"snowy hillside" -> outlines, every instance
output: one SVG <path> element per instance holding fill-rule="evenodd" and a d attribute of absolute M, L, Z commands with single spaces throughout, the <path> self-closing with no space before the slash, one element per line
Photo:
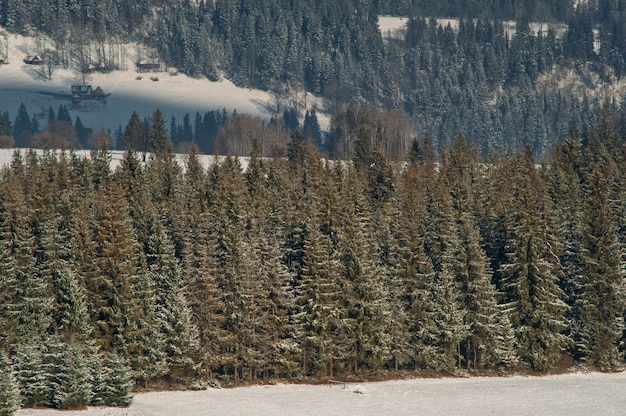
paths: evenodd
<path fill-rule="evenodd" d="M 273 98 L 268 92 L 237 87 L 226 78 L 214 83 L 205 78 L 193 78 L 177 73 L 173 68 L 158 72 L 138 73 L 135 66 L 141 52 L 135 44 L 125 44 L 120 47 L 125 70 L 106 74 L 95 72 L 87 76 L 86 83 L 102 89 L 111 95 L 104 106 L 96 102 L 73 106 L 69 98 L 60 98 L 40 92 L 70 94 L 70 85 L 83 83 L 79 73 L 68 69 L 55 68 L 51 80 L 45 79 L 43 66 L 27 65 L 23 61 L 28 55 L 32 56 L 44 40 L 11 34 L 4 38 L 1 35 L 7 35 L 0 28 L 0 58 L 5 56 L 4 49 L 8 49 L 7 63 L 0 66 L 0 112 L 8 111 L 13 119 L 21 103 L 25 104 L 29 113 L 37 115 L 44 121 L 47 117 L 47 110 L 51 106 L 56 110 L 62 104 L 67 106 L 73 119 L 79 115 L 84 125 L 95 129 L 102 128 L 115 131 L 119 125 L 125 126 L 134 110 L 142 117 L 149 117 L 157 107 L 168 117 L 174 116 L 180 121 L 187 112 L 192 116 L 198 111 L 202 113 L 211 110 L 220 110 L 224 108 L 230 113 L 234 111 L 267 119 L 272 116 L 267 109 Z M 311 98 L 310 103 L 317 102 Z M 320 123 L 325 122 L 322 116 Z"/>
<path fill-rule="evenodd" d="M 403 33 L 406 27 L 408 21 L 408 17 L 386 16 L 379 16 L 378 22 L 381 33 L 384 38 L 400 39 L 403 38 Z M 562 37 L 567 30 L 567 25 L 559 23 L 537 22 L 530 22 L 530 28 L 533 33 L 537 33 L 541 32 L 543 36 L 547 35 L 548 31 L 553 30 L 557 38 Z M 458 30 L 459 24 L 459 19 L 449 18 L 436 18 L 437 25 L 443 28 L 450 26 L 454 31 Z M 503 27 L 509 39 L 515 35 L 516 29 L 516 21 L 502 21 Z"/>

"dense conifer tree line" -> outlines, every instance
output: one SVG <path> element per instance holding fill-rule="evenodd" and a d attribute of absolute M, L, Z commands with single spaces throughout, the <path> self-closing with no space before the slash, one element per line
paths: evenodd
<path fill-rule="evenodd" d="M 520 371 L 553 372 L 573 360 L 604 372 L 621 369 L 624 362 L 624 220 L 626 155 L 615 112 L 607 104 L 599 115 L 600 129 L 572 127 L 550 157 L 537 164 L 528 148 L 486 159 L 462 134 L 441 150 L 437 163 L 429 136 L 414 142 L 406 162 L 387 162 L 377 141 L 367 145 L 369 134 L 364 125 L 353 161 L 335 162 L 323 159 L 315 144 L 294 131 L 283 157 L 261 158 L 261 143 L 255 140 L 245 169 L 240 158 L 228 157 L 204 169 L 194 146 L 183 166 L 176 163 L 162 112 L 154 112 L 150 133 L 154 148 L 145 164 L 131 146 L 114 172 L 109 167 L 111 156 L 105 148 L 94 150 L 87 160 L 69 152 L 18 152 L 0 174 L 0 372 L 5 415 L 18 405 L 78 408 L 91 404 L 128 405 L 131 385 L 148 386 L 159 382 L 183 385 L 214 380 L 228 383 L 278 379 L 366 378 L 382 372 L 426 370 L 445 374 Z"/>
<path fill-rule="evenodd" d="M 75 0 L 65 2 L 0 0 L 0 24 L 11 32 L 46 34 L 52 39 L 46 53 L 52 64 L 81 70 L 91 64 L 110 70 L 122 65 L 105 52 L 124 41 L 140 41 L 153 51 L 137 58 L 157 60 L 193 76 L 205 76 L 216 81 L 223 74 L 238 84 L 277 92 L 302 89 L 327 99 L 332 111 L 338 104 L 355 104 L 401 110 L 408 115 L 416 132 L 429 131 L 437 141 L 463 131 L 484 156 L 493 148 L 529 146 L 537 157 L 548 153 L 556 140 L 564 137 L 573 113 L 580 125 L 589 124 L 600 103 L 593 93 L 584 97 L 559 87 L 554 69 L 569 69 L 586 81 L 591 73 L 598 83 L 611 84 L 626 72 L 626 11 L 623 2 L 608 0 L 589 2 L 525 0 L 497 1 L 429 1 L 415 0 L 330 2 L 230 0 L 164 2 L 160 0 L 125 1 Z M 378 29 L 377 17 L 386 12 L 410 17 L 404 33 L 386 40 Z M 180 131 L 171 129 L 177 140 L 189 140 L 189 127 L 198 120 L 182 120 Z M 561 23 L 563 28 L 538 32 L 532 21 Z M 431 16 L 460 18 L 458 27 L 437 24 Z M 515 33 L 505 31 L 504 20 L 516 21 Z M 212 152 L 214 147 L 201 145 L 202 152 Z M 16 145 L 23 143 L 22 136 L 14 134 Z M 24 117 L 15 129 L 23 131 Z"/>

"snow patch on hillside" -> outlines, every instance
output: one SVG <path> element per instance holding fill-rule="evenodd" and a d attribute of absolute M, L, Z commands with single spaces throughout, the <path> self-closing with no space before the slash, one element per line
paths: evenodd
<path fill-rule="evenodd" d="M 403 39 L 406 26 L 408 19 L 407 17 L 387 16 L 378 16 L 378 26 L 381 34 L 383 38 L 398 39 Z"/>
<path fill-rule="evenodd" d="M 612 102 L 621 103 L 626 95 L 626 78 L 618 79 L 609 67 L 605 69 L 605 76 L 601 78 L 599 74 L 595 71 L 591 70 L 589 62 L 573 68 L 556 67 L 551 70 L 539 76 L 537 83 L 539 88 L 550 89 L 557 89 L 565 94 L 580 98 L 581 99 L 586 96 L 591 97 L 601 102 L 607 101 Z"/>
<path fill-rule="evenodd" d="M 105 93 L 111 93 L 105 105 L 91 101 L 72 106 L 71 100 L 40 93 L 52 93 L 69 94 L 71 85 L 83 83 L 81 77 L 75 70 L 55 68 L 51 80 L 45 80 L 41 73 L 44 69 L 40 66 L 27 65 L 23 61 L 26 56 L 35 54 L 38 42 L 50 42 L 41 38 L 33 38 L 12 34 L 8 35 L 0 27 L 0 34 L 8 36 L 8 54 L 6 54 L 6 38 L 0 37 L 0 57 L 6 56 L 9 63 L 0 65 L 0 112 L 8 111 L 11 118 L 15 118 L 19 105 L 24 103 L 30 115 L 36 114 L 45 125 L 49 106 L 56 111 L 60 105 L 67 105 L 73 120 L 78 115 L 85 126 L 114 131 L 126 125 L 133 111 L 137 111 L 141 118 L 150 117 L 156 108 L 160 108 L 168 119 L 173 115 L 180 123 L 187 112 L 193 118 L 196 112 L 225 109 L 230 114 L 235 111 L 240 114 L 249 114 L 269 121 L 271 117 L 268 107 L 274 98 L 266 91 L 238 87 L 227 79 L 214 82 L 204 78 L 193 78 L 179 73 L 173 69 L 166 69 L 160 72 L 140 73 L 135 69 L 135 64 L 143 53 L 141 46 L 136 44 L 121 44 L 121 50 L 124 70 L 102 73 L 95 72 L 87 76 L 86 83 L 103 89 Z M 327 127 L 328 119 L 322 112 L 324 107 L 318 99 L 310 99 L 310 104 L 318 109 L 318 117 L 323 129 Z"/>
<path fill-rule="evenodd" d="M 406 31 L 406 25 L 408 21 L 408 17 L 390 16 L 378 16 L 378 24 L 382 37 L 388 39 L 403 39 Z M 529 24 L 531 31 L 535 34 L 540 33 L 545 37 L 551 29 L 557 38 L 561 38 L 567 30 L 567 25 L 559 23 L 535 22 Z M 459 27 L 459 19 L 449 18 L 436 18 L 437 25 L 442 28 L 450 27 L 454 31 L 458 31 Z M 503 21 L 503 29 L 510 40 L 516 33 L 516 21 Z"/>

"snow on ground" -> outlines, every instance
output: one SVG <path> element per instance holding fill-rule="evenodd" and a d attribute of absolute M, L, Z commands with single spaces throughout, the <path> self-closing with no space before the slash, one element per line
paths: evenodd
<path fill-rule="evenodd" d="M 16 151 L 19 151 L 23 158 L 26 153 L 31 151 L 31 149 L 18 149 L 12 148 L 10 149 L 0 149 L 0 169 L 10 164 L 14 157 Z M 217 161 L 220 162 L 226 158 L 221 156 L 216 157 L 211 155 L 198 155 L 198 158 L 205 170 Z M 111 154 L 111 170 L 114 171 L 120 164 L 124 157 L 124 151 L 115 150 L 110 152 Z M 176 154 L 176 160 L 180 166 L 184 168 L 186 166 L 188 154 Z M 80 157 L 90 158 L 91 154 L 90 150 L 78 150 L 73 152 Z M 243 170 L 247 169 L 249 157 L 240 157 L 239 160 Z M 44 150 L 40 149 L 33 149 L 39 156 L 43 155 Z M 69 156 L 69 151 L 65 154 Z"/>
<path fill-rule="evenodd" d="M 145 416 L 244 415 L 284 416 L 289 415 L 378 415 L 393 416 L 407 415 L 486 416 L 547 415 L 554 416 L 623 415 L 626 407 L 626 373 L 607 374 L 591 373 L 577 373 L 565 375 L 540 377 L 527 377 L 519 376 L 502 378 L 422 379 L 339 385 L 286 385 L 245 387 L 229 389 L 211 389 L 204 391 L 160 392 L 136 394 L 133 402 L 129 408 L 91 408 L 87 411 L 19 410 L 16 416 Z"/>
<path fill-rule="evenodd" d="M 406 25 L 408 21 L 408 17 L 386 16 L 378 16 L 378 23 L 381 34 L 384 38 L 399 39 L 403 38 Z M 559 23 L 531 22 L 529 27 L 534 34 L 541 32 L 543 36 L 547 35 L 549 30 L 553 30 L 557 38 L 563 37 L 567 29 L 567 25 Z M 437 25 L 443 28 L 449 26 L 452 30 L 457 31 L 459 27 L 459 19 L 451 18 L 436 18 Z M 515 35 L 516 25 L 516 21 L 502 21 L 504 30 L 510 40 Z M 595 38 L 598 39 L 597 33 Z"/>
<path fill-rule="evenodd" d="M 71 85 L 83 83 L 76 71 L 58 68 L 54 70 L 52 80 L 44 80 L 39 73 L 44 67 L 24 64 L 23 59 L 28 55 L 34 54 L 36 40 L 14 34 L 8 36 L 8 64 L 0 65 L 0 112 L 8 111 L 13 122 L 21 103 L 25 104 L 30 115 L 39 115 L 42 126 L 47 120 L 47 113 L 50 106 L 56 111 L 61 104 L 67 106 L 73 119 L 78 115 L 84 125 L 95 129 L 102 128 L 113 131 L 126 125 L 133 111 L 137 111 L 141 118 L 150 117 L 156 108 L 160 108 L 168 119 L 173 115 L 180 124 L 185 114 L 189 113 L 193 122 L 195 112 L 226 109 L 230 115 L 235 109 L 240 114 L 248 114 L 268 120 L 271 116 L 266 107 L 273 101 L 270 94 L 264 91 L 238 87 L 225 78 L 215 83 L 205 78 L 192 78 L 172 70 L 153 73 L 138 73 L 135 68 L 138 45 L 124 45 L 126 70 L 113 72 L 108 74 L 96 73 L 88 75 L 86 82 L 95 88 L 99 86 L 107 93 L 111 94 L 104 106 L 94 101 L 73 106 L 70 100 L 42 94 L 40 92 L 69 94 Z M 323 129 L 328 123 L 324 114 L 317 112 Z M 324 109 L 319 100 L 309 100 L 317 105 L 318 109 Z M 5 45 L 1 36 L 0 56 Z"/>
<path fill-rule="evenodd" d="M 378 23 L 379 29 L 383 38 L 400 39 L 404 37 L 403 33 L 408 21 L 408 17 L 384 16 L 378 16 Z"/>

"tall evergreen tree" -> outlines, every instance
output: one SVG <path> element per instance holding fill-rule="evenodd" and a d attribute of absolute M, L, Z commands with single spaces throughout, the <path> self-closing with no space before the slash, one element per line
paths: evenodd
<path fill-rule="evenodd" d="M 95 262 L 96 270 L 90 285 L 93 313 L 93 319 L 96 326 L 96 336 L 97 342 L 103 352 L 115 352 L 125 356 L 128 348 L 127 336 L 137 318 L 135 303 L 133 299 L 133 286 L 138 275 L 139 260 L 132 229 L 128 220 L 128 208 L 116 187 L 101 191 L 96 202 L 96 227 L 94 231 L 96 252 Z"/>
<path fill-rule="evenodd" d="M 173 248 L 166 235 L 159 220 L 153 217 L 148 231 L 149 239 L 146 245 L 146 255 L 148 276 L 154 283 L 156 291 L 156 314 L 159 318 L 159 327 L 160 337 L 163 342 L 169 368 L 169 375 L 173 380 L 192 375 L 195 366 L 194 357 L 198 347 L 198 336 L 197 329 L 191 320 L 191 313 L 184 288 L 184 283 L 175 257 Z"/>
<path fill-rule="evenodd" d="M 349 328 L 349 349 L 347 353 L 349 371 L 358 374 L 362 365 L 370 369 L 379 369 L 389 358 L 389 337 L 385 330 L 386 322 L 389 313 L 386 302 L 388 296 L 386 282 L 376 252 L 376 246 L 373 240 L 362 186 L 358 185 L 357 172 L 352 168 L 347 174 L 345 181 L 342 185 L 345 211 L 340 221 L 337 246 L 340 253 L 343 269 L 341 273 L 346 283 L 346 301 L 347 317 L 346 324 Z"/>
<path fill-rule="evenodd" d="M 51 328 L 53 299 L 49 280 L 37 270 L 34 252 L 34 241 L 28 221 L 28 217 L 23 214 L 28 211 L 24 203 L 24 198 L 14 181 L 3 181 L 0 190 L 0 208 L 3 212 L 0 228 L 0 256 L 3 266 L 0 271 L 1 296 L 0 311 L 2 330 L 2 336 L 0 344 L 4 347 L 10 344 L 19 343 L 30 343 L 43 338 Z"/>
<path fill-rule="evenodd" d="M 574 340 L 578 357 L 604 371 L 610 371 L 620 368 L 621 361 L 617 350 L 617 344 L 623 329 L 624 293 L 623 273 L 621 263 L 620 249 L 617 239 L 607 179 L 611 172 L 605 172 L 596 164 L 588 175 L 586 181 L 588 185 L 585 207 L 582 219 L 582 231 L 581 252 L 582 272 L 574 308 Z"/>
<path fill-rule="evenodd" d="M 569 345 L 569 341 L 565 334 L 568 324 L 565 317 L 568 310 L 565 300 L 565 295 L 560 286 L 562 268 L 558 258 L 559 250 L 558 240 L 554 232 L 554 222 L 545 189 L 530 155 L 525 153 L 518 156 L 518 161 L 521 165 L 516 177 L 520 187 L 516 197 L 518 204 L 518 217 L 513 230 L 513 237 L 507 263 L 502 266 L 503 284 L 502 289 L 505 293 L 505 302 L 517 339 L 517 351 L 521 360 L 534 369 L 545 372 L 555 367 L 561 359 L 561 355 Z"/>
<path fill-rule="evenodd" d="M 148 146 L 149 143 L 148 138 L 145 134 L 144 126 L 137 112 L 134 110 L 124 130 L 122 141 L 125 147 L 141 152 L 143 156 L 142 160 L 146 162 L 146 155 L 149 149 Z"/>
<path fill-rule="evenodd" d="M 344 327 L 347 312 L 344 308 L 345 296 L 342 289 L 346 286 L 341 279 L 341 272 L 339 254 L 334 248 L 329 238 L 320 232 L 314 221 L 310 221 L 304 242 L 303 267 L 298 286 L 296 302 L 299 311 L 294 315 L 295 325 L 294 329 L 296 338 L 299 342 L 302 353 L 302 364 L 305 374 L 317 370 L 323 370 L 326 376 L 332 377 L 337 368 L 345 364 L 346 357 L 345 344 L 345 336 L 348 329 Z"/>
<path fill-rule="evenodd" d="M 26 148 L 30 147 L 30 141 L 33 134 L 35 130 L 32 124 L 31 119 L 23 102 L 18 109 L 17 115 L 15 120 L 13 124 L 13 136 L 16 142 L 16 147 L 22 148 Z"/>
<path fill-rule="evenodd" d="M 19 410 L 21 403 L 21 398 L 18 383 L 13 372 L 12 367 L 5 354 L 6 353 L 0 351 L 0 385 L 3 388 L 0 388 L 0 416 L 13 416 Z"/>
<path fill-rule="evenodd" d="M 151 149 L 157 154 L 157 158 L 162 154 L 168 154 L 173 152 L 173 145 L 167 133 L 167 121 L 160 109 L 154 111 L 151 119 L 150 132 Z"/>

